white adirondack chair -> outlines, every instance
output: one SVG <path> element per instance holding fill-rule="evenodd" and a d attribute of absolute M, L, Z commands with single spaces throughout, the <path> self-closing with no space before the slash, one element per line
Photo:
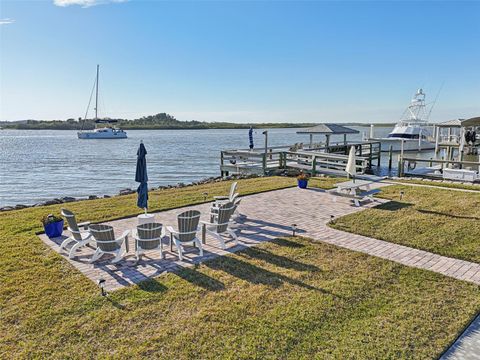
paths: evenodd
<path fill-rule="evenodd" d="M 90 225 L 90 222 L 85 222 L 78 224 L 77 223 L 75 216 L 72 212 L 66 209 L 61 209 L 61 214 L 66 218 L 68 225 L 67 229 L 71 234 L 68 238 L 64 240 L 60 246 L 60 251 L 66 247 L 70 243 L 74 242 L 74 243 L 69 252 L 69 258 L 71 259 L 75 256 L 75 252 L 80 248 L 88 244 L 92 240 L 92 235 L 87 231 L 81 231 L 80 228 L 86 226 Z"/>
<path fill-rule="evenodd" d="M 232 201 L 235 207 L 235 210 L 233 214 L 231 219 L 232 221 L 236 221 L 241 215 L 239 211 L 239 206 L 241 202 L 242 198 L 237 198 L 239 197 L 234 196 Z M 217 215 L 220 207 L 222 204 L 213 203 L 211 209 L 210 208 L 211 215 Z"/>
<path fill-rule="evenodd" d="M 218 206 L 223 204 L 227 202 L 233 202 L 238 195 L 240 195 L 236 192 L 238 185 L 238 183 L 237 182 L 233 182 L 231 186 L 230 191 L 228 196 L 214 196 L 215 205 L 216 203 Z"/>
<path fill-rule="evenodd" d="M 133 236 L 135 240 L 136 254 L 137 261 L 140 260 L 141 255 L 150 250 L 160 250 L 160 256 L 163 260 L 164 257 L 163 252 L 162 239 L 165 234 L 165 230 L 162 224 L 156 223 L 147 223 L 136 226 L 138 227 L 133 230 Z"/>
<path fill-rule="evenodd" d="M 234 230 L 231 226 L 235 224 L 231 220 L 232 216 L 237 208 L 233 203 L 229 202 L 222 205 L 218 208 L 218 212 L 211 213 L 210 222 L 202 221 L 201 222 L 205 227 L 206 233 L 211 235 L 215 237 L 219 242 L 222 249 L 226 248 L 224 237 L 226 235 L 231 236 L 238 246 L 238 238 Z"/>
<path fill-rule="evenodd" d="M 200 229 L 199 228 L 200 212 L 196 210 L 189 210 L 177 215 L 178 227 L 178 231 L 171 226 L 167 226 L 167 230 L 170 234 L 170 241 L 174 243 L 177 249 L 179 259 L 183 261 L 183 254 L 184 250 L 183 245 L 188 244 L 196 245 L 199 249 L 200 253 L 200 256 L 203 256 L 203 250 L 201 241 L 198 239 L 197 234 Z"/>
<path fill-rule="evenodd" d="M 105 254 L 112 254 L 116 257 L 112 260 L 112 263 L 116 263 L 120 261 L 125 256 L 126 252 L 122 247 L 126 240 L 130 230 L 126 230 L 119 238 L 115 238 L 113 227 L 108 225 L 100 224 L 94 224 L 89 227 L 90 232 L 95 239 L 96 240 L 97 248 L 95 252 L 90 261 L 92 263 L 97 260 Z"/>

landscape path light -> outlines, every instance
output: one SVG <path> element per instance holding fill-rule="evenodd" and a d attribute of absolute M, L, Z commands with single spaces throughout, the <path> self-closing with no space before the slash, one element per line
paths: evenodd
<path fill-rule="evenodd" d="M 291 226 L 292 232 L 292 236 L 295 236 L 296 234 L 297 228 L 297 224 L 292 224 Z"/>
<path fill-rule="evenodd" d="M 107 292 L 105 290 L 105 286 L 106 280 L 102 278 L 100 278 L 97 282 L 98 285 L 101 290 L 101 296 L 106 296 L 107 294 Z"/>

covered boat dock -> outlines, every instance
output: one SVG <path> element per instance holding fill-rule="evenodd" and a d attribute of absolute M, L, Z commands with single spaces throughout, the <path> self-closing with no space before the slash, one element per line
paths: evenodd
<path fill-rule="evenodd" d="M 437 154 L 444 148 L 447 152 L 447 158 L 450 159 L 454 157 L 455 149 L 458 155 L 463 156 L 463 154 L 468 155 L 478 155 L 479 152 L 480 142 L 477 138 L 477 134 L 480 134 L 480 116 L 467 119 L 456 119 L 436 124 L 435 145 L 435 153 Z"/>
<path fill-rule="evenodd" d="M 222 176 L 231 174 L 273 174 L 288 170 L 304 171 L 314 176 L 318 174 L 324 174 L 342 176 L 346 175 L 345 169 L 350 149 L 354 145 L 356 152 L 358 173 L 363 173 L 371 169 L 375 160 L 380 166 L 381 145 L 380 141 L 348 141 L 347 135 L 361 133 L 357 130 L 353 129 L 338 124 L 326 123 L 309 128 L 298 130 L 296 134 L 308 134 L 310 138 L 309 145 L 299 144 L 271 147 L 267 146 L 267 140 L 264 148 L 222 150 L 220 158 L 220 169 Z M 325 135 L 325 142 L 314 143 L 313 139 L 314 135 Z M 343 135 L 343 142 L 332 142 L 331 136 Z"/>
<path fill-rule="evenodd" d="M 308 134 L 310 137 L 309 148 L 313 148 L 313 135 L 325 135 L 325 146 L 329 148 L 330 142 L 330 137 L 333 135 L 343 135 L 343 141 L 344 145 L 347 145 L 347 135 L 352 134 L 358 134 L 360 131 L 353 129 L 349 128 L 342 125 L 330 123 L 326 123 L 324 124 L 320 124 L 313 127 L 304 129 L 296 132 L 299 134 Z"/>

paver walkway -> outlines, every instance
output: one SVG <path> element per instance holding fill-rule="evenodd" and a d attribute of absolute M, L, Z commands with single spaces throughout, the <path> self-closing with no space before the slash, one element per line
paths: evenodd
<path fill-rule="evenodd" d="M 479 188 L 477 189 L 467 189 L 451 187 L 443 186 L 436 185 L 435 182 L 426 182 L 426 184 L 421 184 L 410 182 L 404 182 L 397 180 L 385 180 L 382 182 L 386 184 L 397 185 L 402 185 L 418 187 L 424 187 L 445 190 L 462 192 L 479 193 L 480 193 L 480 185 L 471 184 L 467 184 L 467 185 L 472 186 L 476 186 Z"/>
<path fill-rule="evenodd" d="M 461 336 L 457 340 L 448 350 L 441 358 L 441 360 L 476 360 L 480 359 L 480 316 L 479 314 Z"/>

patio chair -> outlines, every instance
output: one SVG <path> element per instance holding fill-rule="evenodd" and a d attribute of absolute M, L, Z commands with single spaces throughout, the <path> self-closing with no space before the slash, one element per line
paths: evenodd
<path fill-rule="evenodd" d="M 232 218 L 233 220 L 237 220 L 241 215 L 238 209 L 242 199 L 241 198 L 237 198 L 233 203 L 234 203 L 235 209 L 233 213 Z"/>
<path fill-rule="evenodd" d="M 178 251 L 178 256 L 180 260 L 183 260 L 183 245 L 188 244 L 196 245 L 199 249 L 200 253 L 200 256 L 203 256 L 203 250 L 201 242 L 197 236 L 199 229 L 200 212 L 196 210 L 189 210 L 184 212 L 177 215 L 178 227 L 178 231 L 174 230 L 172 226 L 167 226 L 167 230 L 170 234 L 170 243 L 172 247 L 172 241 L 173 241 Z"/>
<path fill-rule="evenodd" d="M 135 253 L 138 262 L 141 256 L 145 251 L 154 250 L 159 250 L 161 259 L 165 258 L 164 257 L 163 252 L 162 239 L 165 234 L 165 231 L 162 224 L 158 223 L 147 223 L 136 226 L 138 227 L 133 231 L 133 236 L 135 240 Z"/>
<path fill-rule="evenodd" d="M 64 240 L 60 246 L 60 251 L 66 247 L 70 243 L 74 242 L 74 243 L 69 252 L 69 258 L 72 259 L 78 249 L 88 244 L 92 239 L 92 235 L 87 231 L 81 231 L 80 228 L 90 225 L 90 222 L 85 222 L 77 224 L 75 216 L 72 212 L 66 209 L 61 209 L 62 216 L 66 218 L 68 225 L 67 229 L 71 234 L 68 238 Z"/>
<path fill-rule="evenodd" d="M 205 232 L 215 237 L 220 243 L 222 249 L 226 249 L 225 242 L 223 237 L 226 233 L 231 236 L 238 246 L 238 238 L 236 234 L 235 235 L 235 230 L 230 227 L 234 224 L 231 220 L 232 216 L 236 209 L 236 207 L 233 203 L 229 202 L 228 203 L 221 205 L 218 210 L 218 213 L 211 214 L 210 222 L 203 221 L 201 222 L 205 227 Z"/>
<path fill-rule="evenodd" d="M 126 251 L 122 249 L 122 245 L 126 242 L 129 231 L 130 230 L 126 230 L 119 238 L 115 238 L 113 227 L 108 225 L 100 224 L 94 224 L 89 227 L 90 232 L 95 239 L 96 240 L 97 248 L 95 252 L 90 261 L 92 263 L 97 260 L 105 254 L 111 254 L 115 255 L 114 260 L 113 258 L 112 263 L 117 263 L 123 258 L 126 253 Z"/>
<path fill-rule="evenodd" d="M 236 198 L 238 195 L 238 193 L 236 193 L 238 183 L 237 182 L 233 182 L 231 186 L 230 191 L 228 196 L 214 196 L 215 203 L 220 205 L 221 204 L 231 201 L 232 202 L 234 201 L 234 197 Z"/>
<path fill-rule="evenodd" d="M 238 208 L 240 204 L 242 199 L 235 196 L 234 195 L 234 200 L 232 201 L 235 207 L 235 210 L 232 216 L 232 220 L 237 220 L 241 215 L 239 212 Z M 211 208 L 210 211 L 210 215 L 218 215 L 218 213 L 219 209 L 222 204 L 213 203 Z"/>

